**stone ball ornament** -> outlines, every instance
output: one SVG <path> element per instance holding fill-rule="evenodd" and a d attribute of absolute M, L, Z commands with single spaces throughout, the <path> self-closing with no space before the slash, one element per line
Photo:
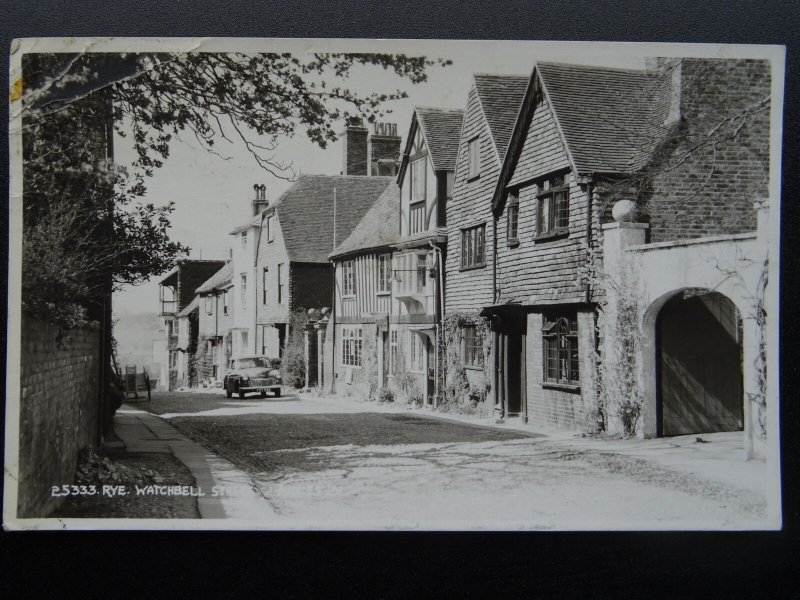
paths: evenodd
<path fill-rule="evenodd" d="M 612 208 L 612 215 L 615 221 L 619 223 L 626 222 L 634 222 L 637 216 L 638 211 L 637 206 L 635 201 L 628 199 L 624 199 L 616 202 Z"/>

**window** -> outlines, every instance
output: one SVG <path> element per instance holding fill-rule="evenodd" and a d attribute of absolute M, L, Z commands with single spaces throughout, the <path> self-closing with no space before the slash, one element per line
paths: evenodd
<path fill-rule="evenodd" d="M 485 225 L 482 224 L 478 226 L 462 230 L 461 243 L 461 268 L 467 268 L 485 265 L 486 260 L 485 253 Z"/>
<path fill-rule="evenodd" d="M 247 246 L 247 231 L 243 231 L 241 234 L 241 246 L 243 250 L 246 250 Z"/>
<path fill-rule="evenodd" d="M 180 319 L 176 319 L 174 323 L 174 335 L 179 337 L 180 333 L 180 324 L 181 320 Z"/>
<path fill-rule="evenodd" d="M 223 305 L 223 314 L 226 315 L 228 314 L 228 299 L 229 297 L 228 290 L 226 290 L 222 292 Z"/>
<path fill-rule="evenodd" d="M 577 384 L 579 380 L 579 371 L 577 319 L 576 313 L 566 315 L 545 315 L 542 331 L 543 339 L 543 370 L 545 382 L 569 384 Z"/>
<path fill-rule="evenodd" d="M 208 315 L 211 315 L 213 311 L 213 304 L 212 306 L 213 299 L 212 295 L 208 295 L 204 297 L 205 305 L 205 310 Z"/>
<path fill-rule="evenodd" d="M 266 220 L 267 234 L 267 238 L 268 242 L 273 242 L 274 238 L 274 215 L 269 215 Z"/>
<path fill-rule="evenodd" d="M 471 179 L 478 177 L 480 174 L 480 139 L 476 137 L 468 142 L 468 153 L 469 165 L 468 178 Z"/>
<path fill-rule="evenodd" d="M 240 352 L 243 353 L 248 351 L 248 331 L 240 331 Z"/>
<path fill-rule="evenodd" d="M 413 203 L 425 201 L 426 196 L 426 175 L 427 157 L 424 157 L 411 162 L 411 202 Z"/>
<path fill-rule="evenodd" d="M 278 280 L 277 291 L 277 298 L 278 304 L 283 303 L 284 299 L 284 264 L 277 264 L 277 276 Z"/>
<path fill-rule="evenodd" d="M 392 276 L 391 263 L 391 255 L 386 254 L 378 256 L 378 293 L 382 294 L 391 292 L 391 280 Z"/>
<path fill-rule="evenodd" d="M 569 173 L 553 176 L 538 183 L 537 237 L 566 232 L 569 225 Z"/>
<path fill-rule="evenodd" d="M 240 285 L 241 305 L 246 307 L 247 303 L 247 274 L 243 273 L 240 276 Z"/>
<path fill-rule="evenodd" d="M 354 366 L 361 367 L 362 335 L 362 328 L 358 327 L 343 327 L 342 332 L 342 357 L 341 364 L 345 366 Z"/>
<path fill-rule="evenodd" d="M 267 304 L 268 277 L 269 271 L 269 267 L 263 267 L 262 276 L 262 304 Z"/>
<path fill-rule="evenodd" d="M 269 325 L 261 325 L 261 342 L 262 340 L 261 349 L 261 354 L 265 356 L 267 355 L 267 342 L 268 338 L 267 331 Z"/>
<path fill-rule="evenodd" d="M 427 229 L 426 208 L 425 201 L 410 205 L 409 214 L 409 234 L 417 233 Z"/>
<path fill-rule="evenodd" d="M 423 254 L 417 254 L 416 277 L 417 293 L 424 293 L 427 288 L 427 255 Z"/>
<path fill-rule="evenodd" d="M 355 276 L 354 265 L 353 261 L 346 261 L 342 263 L 342 292 L 343 296 L 354 296 L 356 292 Z"/>
<path fill-rule="evenodd" d="M 518 242 L 518 231 L 519 209 L 519 198 L 518 193 L 514 192 L 509 194 L 508 198 L 507 215 L 507 240 L 510 245 Z"/>
<path fill-rule="evenodd" d="M 474 326 L 467 326 L 462 329 L 463 339 L 463 362 L 466 367 L 483 368 L 483 338 L 481 332 Z"/>
<path fill-rule="evenodd" d="M 397 367 L 398 345 L 398 330 L 394 330 L 390 332 L 390 346 L 389 369 L 389 375 L 395 375 Z"/>
<path fill-rule="evenodd" d="M 172 338 L 174 329 L 173 321 L 171 320 L 167 320 L 166 322 L 167 332 L 167 336 Z"/>
<path fill-rule="evenodd" d="M 411 371 L 418 372 L 423 372 L 425 363 L 424 356 L 424 344 L 421 336 L 413 332 L 409 332 L 410 340 L 410 360 L 409 362 Z"/>
<path fill-rule="evenodd" d="M 177 358 L 177 352 L 175 351 L 170 351 L 169 354 L 169 369 L 172 370 L 176 368 Z"/>

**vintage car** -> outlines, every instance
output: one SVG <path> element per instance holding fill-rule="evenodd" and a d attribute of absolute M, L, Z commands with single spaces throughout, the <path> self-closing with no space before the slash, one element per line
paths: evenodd
<path fill-rule="evenodd" d="M 228 371 L 225 376 L 223 382 L 227 397 L 231 398 L 234 394 L 238 394 L 239 398 L 244 398 L 246 393 L 253 392 L 258 392 L 265 398 L 268 389 L 277 397 L 281 396 L 282 384 L 281 374 L 277 367 L 280 361 L 261 355 L 243 355 L 230 359 Z"/>

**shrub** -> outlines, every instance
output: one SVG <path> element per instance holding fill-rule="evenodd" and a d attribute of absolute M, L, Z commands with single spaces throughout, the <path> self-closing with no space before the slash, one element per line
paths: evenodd
<path fill-rule="evenodd" d="M 380 403 L 393 403 L 395 400 L 395 393 L 390 389 L 384 387 L 379 390 L 377 397 L 377 401 Z"/>
<path fill-rule="evenodd" d="M 424 404 L 424 400 L 423 396 L 416 394 L 418 395 L 413 395 L 409 397 L 408 403 L 416 408 L 421 408 Z"/>

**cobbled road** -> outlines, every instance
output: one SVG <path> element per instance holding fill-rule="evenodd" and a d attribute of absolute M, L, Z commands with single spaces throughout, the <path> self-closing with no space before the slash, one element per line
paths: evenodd
<path fill-rule="evenodd" d="M 470 425 L 426 417 L 419 413 L 361 404 L 317 400 L 308 395 L 237 400 L 206 393 L 157 394 L 145 410 L 159 414 L 179 430 L 250 474 L 255 486 L 288 525 L 327 528 L 526 529 L 737 529 L 755 527 L 765 519 L 766 504 L 764 496 L 689 473 L 670 470 L 639 458 L 609 452 L 578 448 L 539 435 Z"/>

